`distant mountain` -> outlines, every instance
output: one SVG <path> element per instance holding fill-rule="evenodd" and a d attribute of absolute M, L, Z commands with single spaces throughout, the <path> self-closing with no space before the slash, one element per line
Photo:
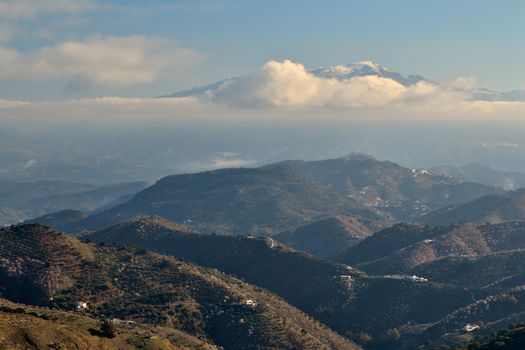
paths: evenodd
<path fill-rule="evenodd" d="M 506 221 L 521 220 L 525 220 L 525 188 L 519 190 L 500 194 L 488 195 L 466 203 L 440 209 L 430 213 L 421 218 L 422 221 L 432 225 L 447 225 L 462 222 L 469 222 L 481 224 L 484 223 L 498 223 Z"/>
<path fill-rule="evenodd" d="M 76 210 L 88 212 L 93 211 L 124 196 L 134 194 L 147 186 L 146 182 L 138 182 L 120 183 L 98 186 L 60 181 L 38 182 L 32 183 L 5 181 L 0 181 L 0 217 L 0 224 L 12 224 L 24 220 L 64 210 Z"/>
<path fill-rule="evenodd" d="M 454 204 L 463 203 L 488 194 L 503 193 L 501 189 L 476 183 L 465 182 L 446 176 L 434 174 L 424 169 L 409 169 L 388 161 L 380 161 L 369 155 L 361 154 L 352 154 L 346 157 L 316 161 L 287 161 L 280 163 L 291 167 L 305 176 L 348 197 L 390 214 L 401 221 L 413 219 L 432 210 Z"/>
<path fill-rule="evenodd" d="M 361 204 L 356 200 L 344 197 L 330 189 L 318 185 L 288 167 L 282 166 L 268 166 L 259 168 L 224 169 L 199 173 L 168 176 L 158 181 L 152 186 L 138 193 L 128 202 L 102 212 L 91 215 L 77 224 L 77 229 L 97 230 L 118 223 L 137 215 L 158 215 L 207 233 L 270 235 L 288 228 L 311 221 L 322 216 L 338 214 L 357 215 L 380 218 L 379 211 Z"/>
<path fill-rule="evenodd" d="M 139 249 L 112 245 L 98 245 L 82 243 L 76 239 L 40 225 L 25 225 L 0 229 L 0 292 L 3 297 L 15 302 L 64 310 L 76 310 L 97 318 L 123 320 L 124 324 L 129 321 L 157 328 L 187 333 L 206 342 L 228 349 L 357 349 L 357 347 L 270 293 L 222 273 Z"/>
<path fill-rule="evenodd" d="M 384 227 L 384 222 L 380 222 L 369 219 L 357 217 L 339 216 L 333 216 L 301 226 L 276 234 L 273 238 L 291 247 L 308 252 L 321 258 L 332 259 L 370 235 L 379 229 Z"/>
<path fill-rule="evenodd" d="M 87 214 L 83 212 L 76 210 L 64 210 L 44 215 L 28 220 L 23 221 L 26 224 L 38 224 L 46 226 L 52 227 L 60 231 L 68 232 L 74 230 L 78 222 L 86 218 Z"/>
<path fill-rule="evenodd" d="M 52 196 L 59 196 L 91 190 L 95 187 L 91 185 L 60 181 L 23 182 L 0 180 L 0 226 L 16 223 L 20 221 L 38 215 L 33 215 L 24 208 L 25 203 L 29 202 L 36 199 Z"/>
<path fill-rule="evenodd" d="M 466 181 L 471 181 L 493 186 L 499 187 L 505 190 L 515 190 L 519 188 L 525 187 L 525 174 L 517 172 L 504 172 L 498 171 L 480 164 L 469 164 L 463 167 L 443 166 L 438 166 L 431 168 L 431 172 L 454 177 Z"/>
<path fill-rule="evenodd" d="M 361 61 L 352 64 L 335 66 L 329 67 L 325 67 L 309 70 L 310 73 L 318 77 L 341 80 L 348 80 L 356 77 L 375 76 L 392 79 L 405 86 L 413 85 L 421 81 L 429 81 L 419 75 L 404 75 L 390 70 L 372 61 Z M 173 93 L 161 97 L 178 97 L 201 96 L 218 90 L 222 85 L 235 80 L 239 78 L 230 78 L 207 85 Z"/>
<path fill-rule="evenodd" d="M 0 206 L 15 208 L 33 200 L 54 196 L 59 196 L 72 194 L 92 190 L 96 186 L 85 184 L 68 182 L 64 181 L 52 181 L 30 182 L 0 181 Z"/>
<path fill-rule="evenodd" d="M 387 68 L 372 61 L 361 61 L 352 64 L 318 68 L 310 71 L 313 75 L 324 78 L 343 80 L 348 80 L 355 77 L 374 76 L 391 79 L 405 86 L 413 85 L 419 82 L 428 80 L 420 75 L 403 75 L 403 74 L 391 71 Z"/>
<path fill-rule="evenodd" d="M 365 60 L 349 64 L 317 68 L 308 70 L 309 74 L 322 78 L 343 81 L 358 77 L 375 76 L 390 79 L 404 86 L 409 86 L 414 85 L 420 82 L 425 82 L 439 86 L 439 83 L 431 81 L 418 74 L 413 74 L 405 75 L 391 70 L 370 60 Z M 496 91 L 484 88 L 477 88 L 466 90 L 459 88 L 455 88 L 460 92 L 467 94 L 467 98 L 471 100 L 492 101 L 503 101 L 507 102 L 518 101 L 525 101 L 525 90 Z M 224 79 L 210 84 L 176 92 L 160 97 L 203 97 L 212 94 L 228 83 L 235 82 L 239 77 Z"/>

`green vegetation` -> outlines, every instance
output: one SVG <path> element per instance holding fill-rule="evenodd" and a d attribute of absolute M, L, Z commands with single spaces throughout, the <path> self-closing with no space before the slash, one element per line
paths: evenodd
<path fill-rule="evenodd" d="M 4 350 L 23 349 L 72 349 L 89 350 L 93 349 L 108 350 L 154 349 L 158 350 L 191 349 L 204 349 L 208 350 L 217 349 L 214 345 L 205 342 L 185 333 L 167 328 L 158 327 L 154 328 L 143 324 L 135 324 L 131 327 L 124 325 L 115 325 L 105 319 L 102 323 L 91 317 L 71 312 L 65 312 L 53 309 L 32 307 L 25 305 L 15 304 L 0 298 L 0 349 Z M 107 333 L 101 332 L 104 327 L 112 329 L 112 336 L 108 338 Z"/>
<path fill-rule="evenodd" d="M 355 349 L 354 345 L 286 303 L 274 295 L 222 273 L 142 250 L 107 244 L 87 244 L 39 225 L 26 225 L 0 230 L 0 266 L 1 294 L 6 298 L 23 303 L 73 311 L 95 319 L 110 320 L 123 320 L 124 324 L 143 324 L 176 330 L 228 349 Z M 103 323 L 92 331 L 94 335 L 112 340 L 111 333 Z"/>
<path fill-rule="evenodd" d="M 340 193 L 372 206 L 391 215 L 398 220 L 404 221 L 413 219 L 432 210 L 472 200 L 487 194 L 502 193 L 501 189 L 476 183 L 462 182 L 446 176 L 436 175 L 415 169 L 409 169 L 389 161 L 380 161 L 368 155 L 354 154 L 347 157 L 316 161 L 287 161 L 282 163 L 293 168 L 307 177 Z"/>
<path fill-rule="evenodd" d="M 385 223 L 380 221 L 359 217 L 337 216 L 333 216 L 285 231 L 272 237 L 279 241 L 296 249 L 308 252 L 319 257 L 327 259 L 333 259 L 350 247 L 356 244 L 363 239 L 369 236 L 375 231 L 384 227 Z"/>
<path fill-rule="evenodd" d="M 199 234 L 157 217 L 138 217 L 126 222 L 95 233 L 89 236 L 94 241 L 116 242 L 144 247 L 165 254 L 181 257 L 199 264 L 233 274 L 248 282 L 265 288 L 277 294 L 293 305 L 342 334 L 349 335 L 357 342 L 355 335 L 363 332 L 372 336 L 374 346 L 385 341 L 385 332 L 407 322 L 425 323 L 436 322 L 451 312 L 471 301 L 471 294 L 462 288 L 387 278 L 368 276 L 347 266 L 321 260 L 305 253 L 294 251 L 270 239 Z"/>
<path fill-rule="evenodd" d="M 480 224 L 489 223 L 493 224 L 508 221 L 525 220 L 525 188 L 519 190 L 498 195 L 488 195 L 474 200 L 470 202 L 441 209 L 430 213 L 421 219 L 432 225 L 444 225 L 453 224 L 461 222 L 468 222 Z"/>
<path fill-rule="evenodd" d="M 467 344 L 448 348 L 451 350 L 492 350 L 496 349 L 501 350 L 521 350 L 525 348 L 525 325 L 521 324 L 511 326 L 509 329 L 501 330 L 486 337 L 474 340 Z"/>
<path fill-rule="evenodd" d="M 378 212 L 319 185 L 302 176 L 288 167 L 280 166 L 269 166 L 255 169 L 225 169 L 194 174 L 177 175 L 165 177 L 150 187 L 140 192 L 128 202 L 101 213 L 92 215 L 78 223 L 77 229 L 101 229 L 120 222 L 137 215 L 158 215 L 174 221 L 186 224 L 199 231 L 213 233 L 238 235 L 242 234 L 269 235 L 330 214 L 350 214 L 379 218 Z"/>

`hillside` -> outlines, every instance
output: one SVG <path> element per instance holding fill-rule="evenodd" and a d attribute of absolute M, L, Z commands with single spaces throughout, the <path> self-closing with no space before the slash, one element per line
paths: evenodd
<path fill-rule="evenodd" d="M 524 287 L 525 283 L 525 221 L 517 221 L 486 225 L 465 224 L 445 227 L 431 227 L 419 224 L 398 224 L 378 232 L 350 248 L 337 259 L 350 264 L 370 274 L 380 276 L 379 281 L 389 278 L 402 280 L 411 279 L 422 281 L 424 285 L 432 284 L 443 286 L 444 295 L 439 298 L 440 308 L 449 307 L 455 302 L 456 309 L 447 312 L 438 319 L 430 322 L 412 322 L 409 327 L 406 323 L 400 329 L 402 348 L 412 349 L 424 343 L 428 349 L 441 348 L 437 345 L 449 346 L 467 341 L 475 336 L 481 336 L 506 327 L 510 324 L 525 321 Z M 471 297 L 458 302 L 458 296 L 446 295 L 455 288 L 463 289 Z M 371 307 L 379 307 L 371 300 L 367 303 L 363 302 L 363 296 L 355 295 L 366 307 L 362 312 L 371 313 Z M 432 294 L 426 292 L 418 296 L 409 296 L 412 290 L 403 292 L 404 296 L 412 301 L 427 297 Z M 384 303 L 382 307 L 390 305 L 387 294 L 376 296 Z M 429 301 L 423 304 L 430 313 L 429 305 L 434 305 L 439 300 Z M 395 292 L 390 287 L 388 296 Z M 365 297 L 371 293 L 370 289 Z"/>
<path fill-rule="evenodd" d="M 525 325 L 521 324 L 511 326 L 507 329 L 504 329 L 487 336 L 480 339 L 476 339 L 461 345 L 451 347 L 450 350 L 490 350 L 494 349 L 505 350 L 520 350 L 525 348 Z"/>
<path fill-rule="evenodd" d="M 97 230 L 121 222 L 130 217 L 138 215 L 158 215 L 189 226 L 196 230 L 221 234 L 242 234 L 269 235 L 329 214 L 345 214 L 378 217 L 378 212 L 360 204 L 356 201 L 348 199 L 333 191 L 316 184 L 287 167 L 279 166 L 269 166 L 260 168 L 224 169 L 199 173 L 168 176 L 158 181 L 152 186 L 138 193 L 128 202 L 103 212 L 91 215 L 77 225 L 77 229 Z"/>
<path fill-rule="evenodd" d="M 129 248 L 113 245 L 97 245 L 84 243 L 40 225 L 25 225 L 0 229 L 0 275 L 2 296 L 12 301 L 67 310 L 81 309 L 81 313 L 97 318 L 129 320 L 138 323 L 175 329 L 228 349 L 356 349 L 354 345 L 313 320 L 272 294 L 222 273 L 149 252 L 143 249 Z"/>
<path fill-rule="evenodd" d="M 442 339 L 454 340 L 454 336 L 456 336 L 455 342 L 458 343 L 458 335 L 468 335 L 463 337 L 468 339 L 474 336 L 482 337 L 495 331 L 505 329 L 512 324 L 523 323 L 525 320 L 525 286 L 515 287 L 502 292 L 493 294 L 475 301 L 449 314 L 441 320 L 433 324 L 422 332 L 421 336 L 429 338 L 447 334 Z M 467 325 L 476 326 L 474 330 L 469 332 L 465 330 Z M 458 329 L 464 329 L 459 332 Z"/>
<path fill-rule="evenodd" d="M 78 222 L 86 218 L 87 214 L 77 210 L 63 210 L 61 211 L 55 212 L 44 215 L 28 220 L 24 221 L 25 224 L 40 224 L 46 226 L 52 227 L 56 229 L 61 231 L 68 232 L 74 230 Z"/>
<path fill-rule="evenodd" d="M 216 268 L 226 273 L 234 274 L 253 284 L 266 288 L 284 298 L 293 305 L 325 322 L 330 313 L 323 310 L 337 310 L 352 294 L 345 281 L 338 276 L 355 274 L 344 266 L 320 260 L 306 254 L 292 250 L 270 238 L 262 239 L 250 237 L 201 234 L 192 231 L 187 228 L 158 217 L 137 217 L 85 237 L 93 241 L 126 244 L 153 250 L 162 254 L 179 257 L 207 267 Z"/>
<path fill-rule="evenodd" d="M 525 220 L 525 189 L 518 190 L 497 195 L 488 195 L 466 203 L 454 206 L 447 207 L 430 213 L 421 218 L 421 220 L 431 225 L 447 225 L 462 222 L 469 222 L 481 224 L 486 223 L 498 223 L 508 221 Z"/>
<path fill-rule="evenodd" d="M 401 221 L 415 218 L 432 210 L 459 203 L 463 203 L 488 194 L 499 193 L 504 191 L 493 187 L 476 183 L 464 182 L 447 176 L 435 175 L 424 169 L 409 169 L 389 161 L 380 161 L 369 155 L 353 154 L 347 157 L 316 161 L 286 161 L 282 163 L 291 167 L 305 176 L 340 193 L 389 213 Z"/>
<path fill-rule="evenodd" d="M 410 271 L 420 276 L 424 276 L 432 281 L 444 283 L 451 283 L 471 288 L 510 288 L 524 284 L 525 270 L 525 249 L 515 249 L 517 250 L 498 252 L 480 256 L 451 256 L 444 258 L 431 261 L 417 266 Z"/>
<path fill-rule="evenodd" d="M 381 231 L 350 248 L 336 259 L 342 262 L 354 265 L 371 274 L 413 274 L 430 278 L 436 274 L 425 274 L 433 267 L 440 266 L 443 276 L 434 281 L 451 284 L 454 280 L 455 270 L 460 269 L 467 261 L 499 252 L 506 252 L 525 248 L 525 222 L 507 222 L 501 224 L 477 226 L 473 224 L 467 224 L 444 227 L 429 227 L 421 225 L 413 225 L 399 224 Z M 486 277 L 490 276 L 500 278 L 507 276 L 499 274 L 487 274 Z"/>
<path fill-rule="evenodd" d="M 291 250 L 270 239 L 199 234 L 160 218 L 150 217 L 140 217 L 90 235 L 91 240 L 125 243 L 147 248 L 166 254 L 176 256 L 241 277 L 245 281 L 265 288 L 281 296 L 289 302 L 342 334 L 361 342 L 359 334 L 366 333 L 380 341 L 383 333 L 392 328 L 408 322 L 423 323 L 436 322 L 450 312 L 470 302 L 473 295 L 463 289 L 407 279 L 386 277 L 371 277 L 347 266 L 324 261 L 303 253 Z"/>
<path fill-rule="evenodd" d="M 188 334 L 171 328 L 153 327 L 142 324 L 119 324 L 117 320 L 112 322 L 114 331 L 113 335 L 104 333 L 102 322 L 88 316 L 77 313 L 60 311 L 47 308 L 30 307 L 26 305 L 16 304 L 0 298 L 0 349 L 70 349 L 89 350 L 93 349 L 108 350 L 154 349 L 158 350 L 193 349 L 211 350 L 217 347 Z"/>
<path fill-rule="evenodd" d="M 322 258 L 329 259 L 333 259 L 350 247 L 356 244 L 363 239 L 369 236 L 378 229 L 383 227 L 384 223 L 365 218 L 342 216 L 332 216 L 276 234 L 273 238 L 289 246 L 299 250 L 305 251 Z"/>

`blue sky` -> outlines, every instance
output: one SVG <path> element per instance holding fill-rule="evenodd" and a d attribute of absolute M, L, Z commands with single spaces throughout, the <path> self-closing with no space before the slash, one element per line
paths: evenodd
<path fill-rule="evenodd" d="M 190 50 L 192 55 L 184 58 L 180 66 L 155 73 L 151 79 L 136 79 L 125 84 L 85 83 L 91 72 L 85 74 L 72 67 L 72 72 L 59 72 L 59 67 L 36 78 L 18 67 L 11 68 L 7 63 L 0 73 L 0 97 L 7 99 L 35 100 L 58 99 L 112 95 L 135 97 L 155 96 L 232 76 L 252 73 L 270 59 L 290 59 L 310 67 L 344 64 L 368 58 L 401 73 L 418 73 L 438 82 L 449 82 L 460 76 L 475 77 L 481 86 L 504 90 L 525 88 L 525 47 L 522 43 L 525 26 L 525 2 L 505 0 L 425 1 L 350 0 L 344 1 L 197 1 L 72 1 L 58 0 L 56 6 L 25 15 L 22 8 L 10 13 L 0 11 L 0 27 L 6 33 L 0 47 L 16 50 L 22 58 L 46 47 L 56 47 L 65 42 L 84 42 L 97 35 L 104 41 L 108 37 L 142 36 L 146 41 L 153 37 L 169 40 L 174 49 L 164 54 L 180 53 L 180 49 Z M 7 1 L 2 0 L 0 6 L 11 3 L 32 3 L 28 0 Z M 31 62 L 38 61 L 40 56 L 34 55 Z M 155 50 L 164 45 L 160 42 Z"/>

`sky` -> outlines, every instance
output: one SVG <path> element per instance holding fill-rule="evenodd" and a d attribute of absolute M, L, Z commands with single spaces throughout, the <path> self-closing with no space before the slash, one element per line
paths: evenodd
<path fill-rule="evenodd" d="M 290 158 L 315 159 L 340 156 L 356 151 L 365 152 L 409 166 L 460 165 L 477 162 L 503 170 L 525 171 L 525 91 L 509 94 L 504 91 L 525 90 L 525 47 L 522 43 L 525 23 L 525 1 L 504 0 L 423 1 L 419 0 L 342 0 L 324 1 L 130 0 L 0 0 L 0 177 L 36 180 L 53 178 L 89 182 L 154 179 L 166 174 L 231 166 L 253 166 Z M 311 73 L 316 67 L 334 67 L 336 72 L 346 71 L 343 65 L 366 60 L 403 74 L 420 74 L 427 79 L 406 85 L 388 76 L 373 75 L 339 79 Z M 157 97 L 234 77 L 198 95 L 158 99 Z M 484 89 L 490 89 L 497 98 L 486 98 Z"/>
<path fill-rule="evenodd" d="M 447 83 L 461 76 L 475 77 L 480 86 L 503 90 L 525 89 L 525 77 L 522 66 L 525 59 L 525 46 L 521 45 L 525 22 L 525 3 L 521 1 L 502 0 L 428 1 L 411 0 L 258 1 L 196 0 L 190 1 L 168 0 L 136 1 L 59 0 L 42 1 L 22 0 L 1 0 L 0 5 L 0 60 L 6 61 L 0 71 L 0 96 L 6 99 L 31 100 L 63 99 L 100 96 L 153 97 L 238 75 L 249 74 L 268 61 L 289 59 L 303 64 L 308 68 L 346 64 L 365 59 L 374 61 L 401 73 L 417 73 L 435 81 Z M 98 44 L 99 56 L 108 50 L 135 45 L 133 54 L 146 56 L 143 64 L 128 64 L 135 76 L 125 72 L 113 79 L 93 78 L 93 74 L 107 75 L 114 65 L 126 59 L 117 55 L 109 60 L 82 65 L 83 52 L 70 67 L 64 67 L 57 51 L 67 43 L 84 44 L 88 51 Z M 47 57 L 47 63 L 55 66 L 29 71 L 19 66 L 21 61 L 40 61 Z M 16 52 L 17 59 L 8 60 Z"/>

